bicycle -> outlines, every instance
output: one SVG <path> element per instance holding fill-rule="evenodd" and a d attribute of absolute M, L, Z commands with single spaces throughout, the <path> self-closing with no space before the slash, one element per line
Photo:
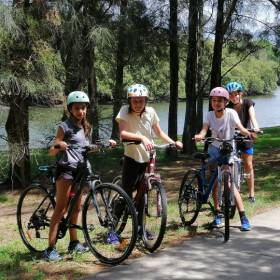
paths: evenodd
<path fill-rule="evenodd" d="M 78 164 L 76 175 L 73 182 L 75 193 L 70 192 L 68 211 L 65 218 L 64 216 L 60 223 L 57 235 L 57 239 L 62 239 L 69 228 L 75 228 L 83 231 L 85 240 L 90 250 L 96 258 L 103 263 L 113 265 L 120 263 L 128 257 L 133 250 L 137 237 L 137 218 L 134 206 L 126 192 L 116 185 L 111 183 L 102 183 L 99 175 L 93 173 L 87 164 L 88 154 L 93 151 L 99 150 L 103 150 L 107 147 L 99 144 L 85 147 L 84 155 L 84 162 Z M 34 253 L 41 253 L 48 247 L 48 235 L 51 218 L 55 207 L 55 195 L 56 191 L 55 180 L 55 176 L 56 164 L 49 166 L 39 166 L 39 170 L 46 173 L 51 180 L 51 184 L 50 188 L 37 184 L 32 185 L 24 190 L 20 196 L 17 208 L 17 221 L 19 232 L 23 242 L 30 251 Z M 125 205 L 127 210 L 127 222 L 122 231 L 122 235 L 118 246 L 107 243 L 108 234 L 113 231 L 118 227 L 119 220 L 115 213 L 114 202 L 120 198 Z M 85 199 L 82 212 L 82 226 L 71 224 L 70 219 L 73 210 L 77 201 L 84 190 L 86 185 L 88 185 L 88 193 Z M 68 148 L 75 148 L 73 145 Z"/>
<path fill-rule="evenodd" d="M 138 212 L 139 217 L 138 220 L 139 227 L 141 228 L 141 233 L 139 237 L 142 241 L 145 249 L 146 249 L 150 252 L 154 252 L 161 244 L 165 233 L 167 220 L 167 202 L 166 193 L 159 174 L 155 172 L 156 153 L 155 148 L 161 149 L 169 147 L 174 148 L 176 145 L 165 144 L 163 145 L 154 145 L 154 149 L 150 153 L 150 158 L 147 166 L 145 175 L 141 182 L 136 182 L 136 193 L 133 197 L 133 202 Z M 112 183 L 122 186 L 121 176 L 119 175 L 113 179 Z M 140 144 L 140 142 L 122 140 L 128 144 Z M 124 211 L 123 218 L 123 223 L 126 223 L 126 214 Z"/>
<path fill-rule="evenodd" d="M 184 226 L 187 226 L 193 224 L 197 218 L 203 204 L 209 204 L 212 211 L 214 211 L 214 207 L 209 200 L 210 195 L 213 189 L 216 179 L 218 180 L 218 199 L 224 219 L 224 242 L 229 241 L 230 231 L 230 224 L 229 220 L 234 217 L 236 206 L 234 192 L 234 187 L 240 192 L 240 184 L 242 180 L 241 167 L 241 159 L 236 150 L 236 146 L 237 142 L 245 140 L 249 138 L 236 134 L 232 139 L 228 140 L 210 137 L 205 139 L 206 144 L 209 144 L 214 141 L 217 141 L 221 143 L 220 147 L 221 159 L 216 170 L 211 175 L 209 182 L 206 177 L 207 163 L 206 161 L 209 157 L 208 153 L 204 152 L 195 154 L 193 158 L 202 160 L 199 169 L 192 169 L 186 172 L 181 184 L 178 201 L 180 217 Z M 230 156 L 233 152 L 233 157 Z"/>

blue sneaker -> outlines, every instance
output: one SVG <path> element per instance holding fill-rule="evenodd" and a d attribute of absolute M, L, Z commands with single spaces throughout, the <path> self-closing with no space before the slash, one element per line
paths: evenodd
<path fill-rule="evenodd" d="M 214 218 L 213 222 L 211 223 L 212 227 L 217 228 L 219 228 L 224 226 L 224 222 L 223 221 L 222 216 L 221 214 L 217 214 Z"/>
<path fill-rule="evenodd" d="M 108 233 L 107 240 L 108 244 L 117 245 L 121 244 L 120 243 L 119 237 L 115 231 L 112 231 Z"/>
<path fill-rule="evenodd" d="M 241 222 L 241 226 L 240 230 L 243 231 L 249 231 L 251 230 L 251 226 L 247 217 L 245 216 L 244 216 L 240 218 Z"/>
<path fill-rule="evenodd" d="M 89 248 L 86 246 L 82 244 L 77 240 L 69 242 L 68 251 L 70 254 L 75 253 L 83 253 L 89 251 Z"/>
<path fill-rule="evenodd" d="M 46 260 L 51 261 L 60 261 L 62 258 L 59 254 L 55 248 L 51 247 L 47 248 L 43 253 L 43 256 Z"/>

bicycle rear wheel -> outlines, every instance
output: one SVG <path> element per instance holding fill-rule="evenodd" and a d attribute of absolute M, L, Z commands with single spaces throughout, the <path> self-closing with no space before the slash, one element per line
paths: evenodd
<path fill-rule="evenodd" d="M 199 184 L 197 175 L 195 170 L 189 170 L 185 175 L 182 181 L 179 193 L 179 197 L 178 201 L 179 211 L 181 219 L 183 225 L 186 226 L 193 224 L 197 218 L 198 215 L 201 207 L 201 203 L 198 196 L 199 193 L 198 188 Z"/>
<path fill-rule="evenodd" d="M 17 207 L 17 223 L 20 235 L 24 243 L 31 252 L 43 252 L 48 246 L 48 238 L 50 221 L 55 207 L 55 203 L 54 199 L 47 189 L 42 186 L 38 185 L 39 186 L 31 186 L 24 190 L 20 196 L 19 201 Z"/>
<path fill-rule="evenodd" d="M 150 252 L 155 251 L 160 245 L 163 239 L 166 228 L 167 218 L 167 203 L 166 194 L 163 186 L 160 182 L 156 181 L 152 181 L 150 186 L 148 190 L 144 195 L 144 207 L 142 207 L 143 212 L 142 215 L 142 238 L 145 248 Z"/>
<path fill-rule="evenodd" d="M 88 195 L 85 201 L 82 215 L 83 219 L 83 229 L 85 238 L 92 253 L 103 263 L 114 265 L 121 263 L 123 261 L 129 256 L 133 249 L 137 238 L 137 219 L 135 209 L 131 201 L 126 192 L 116 185 L 108 183 L 104 183 L 96 186 Z M 122 206 L 125 210 L 127 214 L 127 220 L 120 233 L 118 232 L 120 216 L 122 215 L 115 206 L 115 201 L 122 201 L 123 205 Z M 115 241 L 112 245 L 111 238 L 112 234 L 116 237 Z"/>

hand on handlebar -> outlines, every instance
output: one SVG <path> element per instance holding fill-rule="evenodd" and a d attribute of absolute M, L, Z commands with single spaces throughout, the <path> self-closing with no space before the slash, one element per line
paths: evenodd
<path fill-rule="evenodd" d="M 62 141 L 58 142 L 60 143 L 54 145 L 54 148 L 57 149 L 62 150 L 60 151 L 65 151 L 69 146 L 66 142 Z"/>

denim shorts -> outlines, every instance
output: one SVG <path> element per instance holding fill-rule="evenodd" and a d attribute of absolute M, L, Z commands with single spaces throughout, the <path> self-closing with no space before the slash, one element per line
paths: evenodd
<path fill-rule="evenodd" d="M 222 155 L 221 156 L 220 149 L 218 147 L 211 145 L 209 145 L 208 149 L 208 153 L 210 157 L 209 158 L 208 162 L 210 165 L 219 164 L 223 164 L 225 162 L 233 162 L 233 152 L 228 156 L 226 157 Z"/>

